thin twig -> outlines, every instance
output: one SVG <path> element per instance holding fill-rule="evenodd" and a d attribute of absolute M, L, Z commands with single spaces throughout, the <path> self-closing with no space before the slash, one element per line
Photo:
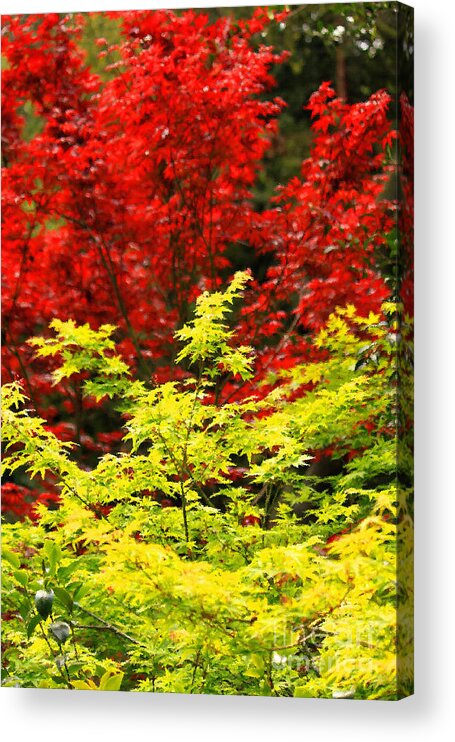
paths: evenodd
<path fill-rule="evenodd" d="M 85 626 L 73 623 L 76 628 L 106 631 L 110 631 L 132 643 L 147 649 L 146 645 L 143 644 L 133 637 L 132 637 L 119 629 L 115 626 L 93 612 L 86 608 L 82 607 L 79 603 L 75 603 L 75 606 L 82 612 L 90 616 L 101 623 L 102 626 L 95 625 Z"/>

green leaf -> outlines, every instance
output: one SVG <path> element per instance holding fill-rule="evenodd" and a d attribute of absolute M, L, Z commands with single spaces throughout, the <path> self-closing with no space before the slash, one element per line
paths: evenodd
<path fill-rule="evenodd" d="M 18 611 L 19 615 L 24 619 L 22 620 L 26 621 L 28 616 L 29 616 L 30 610 L 30 602 L 28 598 L 26 598 L 19 604 L 18 609 Z"/>
<path fill-rule="evenodd" d="M 44 542 L 43 550 L 48 560 L 49 564 L 49 571 L 50 575 L 55 575 L 56 567 L 61 558 L 61 550 L 59 545 L 52 541 L 48 540 Z"/>
<path fill-rule="evenodd" d="M 42 618 L 39 614 L 35 614 L 30 620 L 27 625 L 26 630 L 27 634 L 27 638 L 30 639 L 34 632 L 36 627 L 38 626 L 42 619 Z"/>
<path fill-rule="evenodd" d="M 28 583 L 29 576 L 28 575 L 25 571 L 15 571 L 14 574 L 15 579 L 24 587 L 26 587 Z"/>
<path fill-rule="evenodd" d="M 246 676 L 255 678 L 259 678 L 263 677 L 264 673 L 264 658 L 260 655 L 256 654 L 252 654 L 250 660 L 250 664 L 245 673 Z"/>
<path fill-rule="evenodd" d="M 55 587 L 54 590 L 55 595 L 61 604 L 66 608 L 69 613 L 72 613 L 74 602 L 73 604 L 73 599 L 69 592 L 63 588 L 59 587 Z"/>
<path fill-rule="evenodd" d="M 294 690 L 294 697 L 299 698 L 313 698 L 314 696 L 314 692 L 310 691 L 307 687 L 308 686 L 296 686 Z"/>
<path fill-rule="evenodd" d="M 100 681 L 99 690 L 108 691 L 119 691 L 124 674 L 123 673 L 112 674 L 111 671 L 107 671 L 102 677 Z"/>
<path fill-rule="evenodd" d="M 20 567 L 20 560 L 18 556 L 13 552 L 5 549 L 2 549 L 2 559 L 3 559 L 11 564 L 11 565 L 17 569 Z"/>
<path fill-rule="evenodd" d="M 88 584 L 84 583 L 81 582 L 74 590 L 73 594 L 73 598 L 74 602 L 75 602 L 86 595 L 90 590 L 90 586 Z"/>

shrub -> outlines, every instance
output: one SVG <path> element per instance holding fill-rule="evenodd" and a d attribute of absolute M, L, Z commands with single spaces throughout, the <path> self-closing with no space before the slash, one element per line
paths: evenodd
<path fill-rule="evenodd" d="M 334 312 L 314 342 L 325 349 L 326 358 L 279 372 L 272 388 L 233 403 L 216 399 L 217 378 L 226 371 L 243 380 L 255 377 L 255 361 L 250 348 L 240 344 L 229 326 L 229 313 L 250 279 L 247 273 L 237 273 L 225 292 L 203 293 L 197 301 L 193 320 L 176 332 L 176 363 L 185 364 L 185 378 L 156 385 L 134 378 L 116 351 L 112 326 L 102 325 L 97 331 L 69 320 L 52 322 L 53 337 L 32 340 L 37 356 L 55 358 L 54 383 L 82 373 L 82 391 L 87 398 L 111 399 L 125 420 L 120 453 L 101 455 L 93 468 L 83 467 L 77 460 L 75 443 L 59 440 L 32 411 L 19 383 L 4 385 L 5 466 L 10 471 L 26 471 L 31 478 L 53 474 L 61 497 L 56 510 L 37 504 L 38 519 L 3 525 L 4 684 L 23 686 L 198 693 L 374 698 L 391 699 L 409 692 L 412 680 L 411 637 L 411 525 L 406 484 L 410 462 L 404 452 L 400 459 L 401 477 L 397 482 L 396 306 L 386 303 L 383 316 L 359 317 L 352 305 Z M 316 483 L 307 470 L 312 452 L 331 447 L 335 456 L 351 459 L 340 475 Z M 303 500 L 313 505 L 303 518 L 296 517 L 292 505 Z M 397 641 L 397 611 L 401 611 L 402 629 Z"/>

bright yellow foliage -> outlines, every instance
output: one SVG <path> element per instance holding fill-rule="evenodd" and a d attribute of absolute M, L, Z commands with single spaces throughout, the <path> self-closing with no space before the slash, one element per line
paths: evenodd
<path fill-rule="evenodd" d="M 194 379 L 152 387 L 130 378 L 125 364 L 113 353 L 112 327 L 95 330 L 69 322 L 53 322 L 54 339 L 33 341 L 39 355 L 55 355 L 62 359 L 55 380 L 89 370 L 84 393 L 112 397 L 127 416 L 122 454 L 102 456 L 93 471 L 82 470 L 71 458 L 71 444 L 60 443 L 28 409 L 19 385 L 5 386 L 3 427 L 7 470 L 22 469 L 35 476 L 51 470 L 58 478 L 62 503 L 56 511 L 41 507 L 39 521 L 3 525 L 3 611 L 12 611 L 16 618 L 3 624 L 5 685 L 259 695 L 282 695 L 395 699 L 412 691 L 412 525 L 409 485 L 409 455 L 401 449 L 397 476 L 397 404 L 395 347 L 389 335 L 390 328 L 377 317 L 359 318 L 351 306 L 335 312 L 315 342 L 329 351 L 329 360 L 293 369 L 277 380 L 277 389 L 264 397 L 218 406 L 211 395 L 216 375 L 226 370 L 248 378 L 255 372 L 250 348 L 232 347 L 227 315 L 249 277 L 238 273 L 228 290 L 199 298 L 194 320 L 176 334 L 183 345 L 178 357 L 195 369 Z M 338 457 L 357 451 L 339 476 L 318 482 L 309 472 L 310 451 L 335 446 Z M 34 593 L 44 588 L 55 592 L 53 614 L 41 618 L 33 606 Z M 59 645 L 48 629 L 56 620 L 69 624 L 72 638 Z M 298 519 L 292 507 L 302 501 L 312 503 L 311 517 Z M 246 473 L 235 484 L 226 475 L 240 460 Z M 175 507 L 160 507 L 162 496 L 174 501 Z M 313 391 L 301 392 L 311 382 Z"/>

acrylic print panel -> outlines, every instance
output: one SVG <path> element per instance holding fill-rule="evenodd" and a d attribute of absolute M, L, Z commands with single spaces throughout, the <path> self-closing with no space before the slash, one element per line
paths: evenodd
<path fill-rule="evenodd" d="M 17 687 L 393 700 L 413 693 L 412 553 L 412 304 L 413 144 L 412 9 L 394 2 L 4 16 L 3 21 L 3 423 L 5 472 L 2 489 L 2 684 Z"/>

